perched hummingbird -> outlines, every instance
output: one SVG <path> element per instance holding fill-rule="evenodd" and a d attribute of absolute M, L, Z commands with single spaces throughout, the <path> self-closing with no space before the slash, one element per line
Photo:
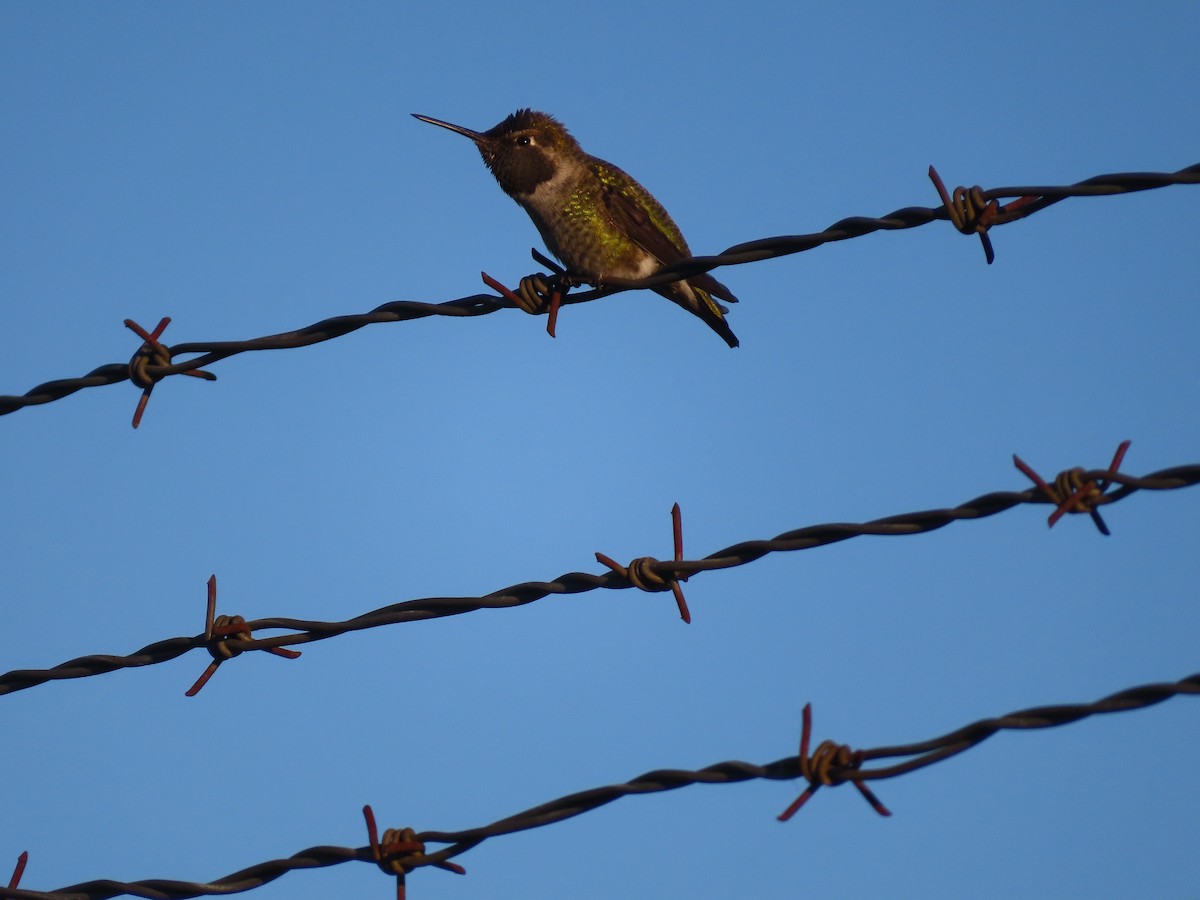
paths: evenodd
<path fill-rule="evenodd" d="M 640 279 L 691 255 L 684 237 L 667 212 L 649 192 L 620 168 L 585 153 L 561 123 L 546 113 L 522 108 L 484 133 L 415 113 L 416 119 L 457 132 L 474 141 L 483 159 L 503 190 L 528 212 L 548 249 L 567 267 L 568 273 L 592 284 L 601 284 L 606 277 Z M 710 274 L 702 273 L 654 290 L 704 320 L 732 348 L 740 343 L 724 319 L 725 309 L 712 298 L 737 303 L 737 298 Z"/>

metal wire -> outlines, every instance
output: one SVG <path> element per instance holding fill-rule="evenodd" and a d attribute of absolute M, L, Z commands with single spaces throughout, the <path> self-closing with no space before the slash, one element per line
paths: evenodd
<path fill-rule="evenodd" d="M 697 770 L 663 769 L 651 771 L 623 783 L 578 792 L 539 805 L 483 826 L 459 831 L 416 831 L 416 841 L 449 845 L 440 850 L 421 855 L 419 866 L 444 864 L 488 839 L 548 825 L 584 814 L 626 796 L 663 792 L 698 784 L 731 784 L 756 779 L 793 780 L 802 776 L 803 760 L 799 754 L 760 765 L 735 760 L 717 763 Z M 1066 725 L 1094 715 L 1143 709 L 1179 695 L 1200 695 L 1200 672 L 1173 683 L 1153 683 L 1124 690 L 1091 703 L 1033 707 L 993 718 L 984 719 L 935 738 L 921 742 L 856 751 L 856 760 L 913 757 L 895 765 L 866 769 L 857 764 L 826 769 L 827 783 L 888 779 L 937 763 L 975 746 L 1002 730 L 1031 730 Z M 206 883 L 161 879 L 126 882 L 104 879 L 75 884 L 49 892 L 0 888 L 0 898 L 23 898 L 27 900 L 101 900 L 126 895 L 163 900 L 172 900 L 247 891 L 273 881 L 294 870 L 327 867 L 353 861 L 377 863 L 371 847 L 315 846 L 285 858 L 259 863 Z"/>
<path fill-rule="evenodd" d="M 519 583 L 482 596 L 423 598 L 396 603 L 343 621 L 319 621 L 288 618 L 263 618 L 244 623 L 253 632 L 269 629 L 287 629 L 293 633 L 264 638 L 226 640 L 227 649 L 235 653 L 309 643 L 365 629 L 463 614 L 483 609 L 503 609 L 521 606 L 554 595 L 572 595 L 598 589 L 624 589 L 636 586 L 629 577 L 612 571 L 597 575 L 579 572 L 566 573 L 551 581 Z M 1054 501 L 1036 486 L 1022 492 L 1003 491 L 984 494 L 955 507 L 906 513 L 860 523 L 830 523 L 803 527 L 766 540 L 752 540 L 734 544 L 698 560 L 649 561 L 644 567 L 667 582 L 700 572 L 746 565 L 771 553 L 809 549 L 864 535 L 893 536 L 920 534 L 936 530 L 956 521 L 985 518 L 1024 504 L 1050 504 Z M 12 670 L 0 676 L 0 696 L 52 681 L 86 677 L 124 669 L 167 662 L 195 649 L 207 647 L 211 637 L 203 633 L 190 637 L 176 637 L 152 643 L 126 656 L 97 654 L 72 659 L 51 668 Z M 1122 487 L 1095 499 L 1096 506 L 1114 503 L 1140 490 L 1174 490 L 1200 483 L 1200 463 L 1159 470 L 1140 478 L 1109 470 L 1097 470 L 1077 473 L 1084 481 L 1104 480 Z"/>
<path fill-rule="evenodd" d="M 413 320 L 430 316 L 473 317 L 516 306 L 512 301 L 494 295 L 479 294 L 440 303 L 392 301 L 365 313 L 333 317 L 293 331 L 243 341 L 191 342 L 165 347 L 169 359 L 199 354 L 192 359 L 168 364 L 150 364 L 135 351 L 141 377 L 154 382 L 167 376 L 192 372 L 243 352 L 300 348 L 336 338 L 372 324 Z M 745 264 L 806 251 L 826 243 L 860 237 L 874 232 L 908 229 L 940 220 L 956 219 L 956 226 L 962 227 L 951 203 L 938 207 L 905 207 L 881 217 L 848 217 L 817 233 L 775 237 L 734 245 L 718 255 L 688 258 L 643 279 L 606 279 L 603 288 L 564 295 L 562 304 L 585 302 L 626 290 L 655 287 L 723 266 Z M 972 196 L 985 203 L 1019 197 L 1022 201 L 989 217 L 981 229 L 1023 218 L 1070 197 L 1102 196 L 1142 191 L 1174 185 L 1200 184 L 1200 162 L 1174 173 L 1119 173 L 1096 176 L 1069 186 L 1016 186 L 986 190 L 972 189 Z M 0 416 L 23 408 L 53 402 L 83 389 L 122 382 L 131 378 L 131 363 L 112 363 L 95 368 L 84 376 L 47 381 L 20 395 L 0 395 Z"/>

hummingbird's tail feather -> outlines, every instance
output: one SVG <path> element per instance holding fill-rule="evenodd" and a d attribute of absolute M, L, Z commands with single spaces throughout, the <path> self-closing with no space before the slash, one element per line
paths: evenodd
<path fill-rule="evenodd" d="M 727 323 L 723 313 L 723 307 L 715 301 L 708 291 L 690 283 L 678 282 L 658 292 L 700 318 L 725 341 L 730 348 L 739 347 L 739 341 Z M 735 297 L 732 302 L 737 302 Z"/>
<path fill-rule="evenodd" d="M 692 288 L 701 301 L 701 309 L 700 316 L 718 335 L 722 337 L 730 348 L 737 348 L 740 342 L 727 323 L 721 308 L 706 291 Z M 737 302 L 735 298 L 732 302 Z"/>
<path fill-rule="evenodd" d="M 694 288 L 698 288 L 721 300 L 731 303 L 739 303 L 738 299 L 728 288 L 709 273 L 705 272 L 688 279 L 688 283 Z"/>

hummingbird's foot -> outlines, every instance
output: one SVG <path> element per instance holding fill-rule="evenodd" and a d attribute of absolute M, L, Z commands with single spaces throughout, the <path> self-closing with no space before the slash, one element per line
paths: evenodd
<path fill-rule="evenodd" d="M 542 273 L 538 273 L 522 278 L 515 293 L 483 271 L 481 275 L 484 282 L 525 312 L 533 315 L 548 314 L 547 333 L 554 338 L 558 311 L 562 298 L 570 288 L 570 284 L 561 284 L 561 275 L 548 276 Z"/>
<path fill-rule="evenodd" d="M 540 314 L 546 311 L 547 301 L 526 287 L 527 280 L 538 276 L 529 276 L 521 281 L 517 294 L 485 272 L 481 272 L 481 278 L 485 284 L 498 292 L 517 307 L 530 314 Z"/>
<path fill-rule="evenodd" d="M 524 297 L 531 307 L 536 305 L 538 313 L 544 311 L 548 314 L 547 333 L 552 337 L 556 337 L 556 322 L 562 299 L 571 288 L 571 284 L 565 280 L 565 275 L 558 273 L 548 278 L 540 272 L 522 279 L 517 292 Z"/>

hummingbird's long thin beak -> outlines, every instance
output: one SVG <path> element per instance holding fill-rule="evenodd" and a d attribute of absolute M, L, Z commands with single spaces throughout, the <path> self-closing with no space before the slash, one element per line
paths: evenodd
<path fill-rule="evenodd" d="M 442 127 L 467 137 L 472 140 L 478 143 L 487 141 L 488 137 L 482 133 L 457 125 L 441 120 L 420 114 L 412 113 L 413 117 L 424 122 L 434 125 Z"/>

